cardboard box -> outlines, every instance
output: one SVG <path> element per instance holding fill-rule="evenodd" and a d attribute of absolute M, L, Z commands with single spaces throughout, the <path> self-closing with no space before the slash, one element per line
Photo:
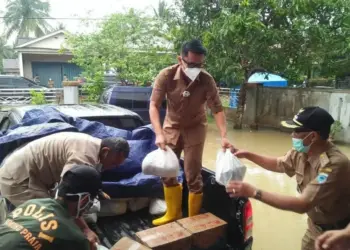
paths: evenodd
<path fill-rule="evenodd" d="M 226 229 L 227 223 L 219 218 L 210 213 L 203 214 L 178 220 L 177 223 L 187 230 L 192 234 L 192 244 L 199 248 L 208 248 L 215 244 L 220 238 L 224 238 L 226 234 Z"/>
<path fill-rule="evenodd" d="M 124 237 L 116 243 L 111 249 L 112 250 L 150 250 L 149 248 L 127 237 Z"/>
<path fill-rule="evenodd" d="M 154 250 L 191 250 L 191 234 L 185 229 L 175 222 L 173 222 L 160 226 L 156 227 L 136 233 L 136 235 L 141 242 L 148 247 Z"/>

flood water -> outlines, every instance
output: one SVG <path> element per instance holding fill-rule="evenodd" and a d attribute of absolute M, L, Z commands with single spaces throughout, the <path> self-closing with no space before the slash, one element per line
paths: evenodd
<path fill-rule="evenodd" d="M 306 220 L 307 216 L 280 210 L 271 207 L 253 199 L 250 199 L 253 207 L 253 218 L 254 222 L 253 235 L 254 239 L 253 250 L 296 250 L 301 249 L 301 240 L 306 229 Z M 262 130 L 257 131 L 241 130 L 242 131 L 234 130 L 228 126 L 228 138 L 237 148 L 244 149 L 264 155 L 276 156 L 283 156 L 291 147 L 291 138 L 289 134 L 276 131 Z M 291 178 L 284 174 L 270 172 L 262 168 L 247 160 L 242 160 L 246 163 L 247 169 L 245 180 L 246 181 L 263 190 L 293 196 L 297 195 L 295 177 Z M 220 146 L 220 137 L 214 122 L 209 125 L 203 157 L 203 163 L 206 167 L 214 170 L 215 166 L 216 154 Z M 350 156 L 350 146 L 338 146 L 349 158 Z"/>

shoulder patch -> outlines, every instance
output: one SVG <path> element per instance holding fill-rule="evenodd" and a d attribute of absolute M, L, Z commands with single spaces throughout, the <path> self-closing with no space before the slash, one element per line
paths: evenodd
<path fill-rule="evenodd" d="M 318 171 L 321 173 L 331 173 L 333 171 L 332 168 L 326 167 L 322 168 Z"/>
<path fill-rule="evenodd" d="M 326 153 L 324 153 L 320 155 L 319 159 L 321 164 L 321 168 L 325 167 L 330 161 Z"/>
<path fill-rule="evenodd" d="M 326 173 L 319 173 L 317 177 L 316 176 L 317 182 L 318 184 L 322 184 L 326 182 L 328 178 L 329 175 Z"/>

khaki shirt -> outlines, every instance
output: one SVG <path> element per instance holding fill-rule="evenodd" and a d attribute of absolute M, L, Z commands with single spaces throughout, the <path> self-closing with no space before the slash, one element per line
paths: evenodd
<path fill-rule="evenodd" d="M 219 95 L 214 78 L 207 72 L 203 69 L 197 78 L 188 85 L 185 80 L 179 64 L 161 70 L 155 80 L 152 93 L 151 100 L 160 106 L 166 96 L 167 102 L 167 111 L 163 127 L 167 143 L 176 145 L 180 135 L 182 136 L 185 146 L 190 146 L 203 143 L 205 139 L 207 124 L 205 109 L 206 102 L 213 113 L 217 113 L 223 110 L 222 104 Z M 184 95 L 185 90 L 189 95 Z"/>
<path fill-rule="evenodd" d="M 312 209 L 308 211 L 308 215 L 313 222 L 317 224 L 332 224 L 350 217 L 350 190 L 349 186 L 350 180 L 350 161 L 337 147 L 330 143 L 327 151 L 321 155 L 307 158 L 306 154 L 300 153 L 294 150 L 289 151 L 285 156 L 278 158 L 278 165 L 289 177 L 296 176 L 297 186 L 298 192 L 303 194 L 312 203 Z"/>
<path fill-rule="evenodd" d="M 74 164 L 84 164 L 96 167 L 99 162 L 99 153 L 101 144 L 101 140 L 86 134 L 71 132 L 61 132 L 32 141 L 23 147 L 13 152 L 10 156 L 5 159 L 3 166 L 0 170 L 0 177 L 10 180 L 15 184 L 19 184 L 28 178 L 30 188 L 39 190 L 52 188 L 54 184 L 60 181 L 60 177 Z"/>

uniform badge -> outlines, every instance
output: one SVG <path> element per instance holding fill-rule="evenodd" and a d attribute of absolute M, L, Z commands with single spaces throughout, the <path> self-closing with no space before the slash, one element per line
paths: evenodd
<path fill-rule="evenodd" d="M 326 182 L 328 178 L 329 175 L 326 173 L 319 173 L 319 175 L 317 177 L 317 182 L 320 184 L 322 184 Z"/>
<path fill-rule="evenodd" d="M 189 97 L 190 96 L 190 92 L 188 91 L 184 91 L 182 95 L 184 96 L 182 97 Z"/>

